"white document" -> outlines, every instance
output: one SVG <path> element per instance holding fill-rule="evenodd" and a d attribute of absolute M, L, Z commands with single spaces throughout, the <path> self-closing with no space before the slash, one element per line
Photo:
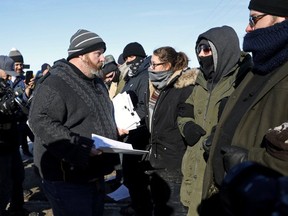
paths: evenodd
<path fill-rule="evenodd" d="M 117 94 L 112 100 L 114 107 L 114 115 L 117 127 L 121 129 L 132 130 L 132 129 L 136 129 L 140 124 L 140 118 L 134 109 L 134 107 L 131 100 L 130 95 L 125 92 L 123 93 Z"/>
<path fill-rule="evenodd" d="M 149 151 L 133 149 L 132 145 L 131 144 L 118 141 L 107 138 L 99 135 L 93 134 L 92 133 L 92 138 L 94 141 L 95 148 L 107 153 L 114 153 L 133 154 L 144 154 L 149 152 Z"/>
<path fill-rule="evenodd" d="M 128 189 L 125 185 L 122 184 L 119 188 L 115 190 L 115 191 L 108 194 L 106 195 L 108 196 L 114 200 L 117 201 L 127 198 L 130 196 Z"/>

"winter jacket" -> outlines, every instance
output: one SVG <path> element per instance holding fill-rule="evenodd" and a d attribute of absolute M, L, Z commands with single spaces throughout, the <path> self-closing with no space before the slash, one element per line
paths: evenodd
<path fill-rule="evenodd" d="M 195 87 L 191 96 L 187 99 L 185 109 L 182 116 L 178 118 L 179 129 L 189 145 L 184 155 L 182 165 L 183 179 L 181 189 L 181 200 L 184 205 L 189 207 L 189 211 L 188 215 L 197 215 L 197 207 L 201 201 L 204 172 L 206 165 L 206 159 L 204 156 L 203 142 L 207 140 L 210 135 L 211 137 L 212 129 L 216 126 L 222 111 L 222 107 L 228 98 L 251 68 L 252 64 L 251 55 L 240 51 L 237 35 L 233 29 L 227 26 L 212 29 L 200 35 L 195 46 L 204 38 L 210 42 L 214 60 L 214 64 L 217 69 L 211 79 L 204 79 L 203 72 L 199 72 Z M 219 34 L 224 35 L 222 39 L 218 37 Z M 227 44 L 226 40 L 232 42 Z M 213 86 L 213 88 L 208 88 L 208 86 Z M 194 136 L 199 136 L 198 140 Z M 195 139 L 193 143 L 190 142 Z"/>
<path fill-rule="evenodd" d="M 176 71 L 172 76 L 166 87 L 161 90 L 158 99 L 157 99 L 153 113 L 151 127 L 151 136 L 150 141 L 151 147 L 149 160 L 153 168 L 158 169 L 166 169 L 172 171 L 180 171 L 181 168 L 182 158 L 186 149 L 186 145 L 180 133 L 177 123 L 177 118 L 179 115 L 181 106 L 191 94 L 197 77 L 197 72 L 190 69 L 184 72 L 180 71 Z M 151 86 L 150 97 L 154 90 Z M 147 116 L 146 122 L 149 122 L 149 117 Z"/>
<path fill-rule="evenodd" d="M 288 119 L 288 105 L 287 101 L 288 97 L 288 64 L 287 62 L 270 73 L 263 75 L 258 75 L 252 72 L 248 74 L 239 86 L 230 97 L 226 105 L 216 130 L 211 149 L 209 158 L 205 172 L 203 190 L 203 199 L 207 198 L 217 191 L 219 185 L 222 181 L 225 174 L 221 152 L 221 146 L 236 146 L 248 150 L 248 160 L 254 161 L 276 170 L 284 175 L 288 175 L 288 165 L 287 161 L 282 160 L 269 154 L 262 142 L 264 136 L 269 129 L 279 125 L 284 121 Z"/>
<path fill-rule="evenodd" d="M 76 67 L 65 60 L 59 60 L 54 65 L 48 74 L 45 75 L 37 84 L 29 114 L 29 124 L 35 136 L 34 149 L 34 161 L 36 166 L 39 170 L 42 178 L 51 181 L 61 181 L 77 183 L 86 183 L 113 171 L 114 165 L 119 163 L 119 158 L 117 154 L 110 154 L 104 153 L 100 155 L 91 157 L 90 153 L 93 143 L 91 137 L 92 133 L 113 139 L 117 139 L 117 130 L 113 114 L 113 105 L 110 99 L 106 88 L 102 80 L 98 78 L 91 79 L 87 77 Z"/>
<path fill-rule="evenodd" d="M 147 94 L 149 78 L 148 71 L 148 69 L 150 61 L 150 57 L 147 57 L 139 67 L 136 73 L 131 77 L 129 79 L 125 84 L 121 92 L 125 92 L 129 93 L 130 96 L 135 109 L 141 120 L 144 120 L 145 116 L 145 103 L 144 105 L 145 98 Z"/>
<path fill-rule="evenodd" d="M 19 150 L 19 144 L 17 140 L 18 136 L 17 125 L 17 121 L 19 120 L 18 109 L 20 110 L 17 105 L 14 99 L 13 100 L 14 95 L 13 90 L 10 86 L 9 82 L 7 82 L 0 78 L 0 133 L 0 155 L 5 155 L 8 153 L 14 152 Z"/>

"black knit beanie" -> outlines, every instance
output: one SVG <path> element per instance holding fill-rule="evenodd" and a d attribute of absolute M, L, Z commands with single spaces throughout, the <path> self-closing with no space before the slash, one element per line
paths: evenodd
<path fill-rule="evenodd" d="M 120 65 L 124 64 L 125 62 L 123 58 L 123 53 L 121 53 L 118 58 L 117 63 Z"/>
<path fill-rule="evenodd" d="M 105 43 L 100 36 L 95 33 L 88 31 L 84 29 L 80 29 L 71 37 L 70 41 L 70 45 L 68 49 L 68 54 L 67 61 L 80 55 L 83 55 L 90 52 L 98 50 L 102 48 L 102 49 L 106 50 L 106 45 Z"/>
<path fill-rule="evenodd" d="M 286 0 L 251 0 L 249 6 L 247 7 L 251 10 L 253 10 L 265 13 L 276 16 L 284 17 L 288 17 L 288 1 Z"/>
<path fill-rule="evenodd" d="M 142 45 L 136 42 L 132 42 L 132 43 L 127 44 L 123 50 L 123 59 L 125 60 L 127 57 L 132 56 L 146 57 L 146 54 L 143 47 L 142 46 Z"/>
<path fill-rule="evenodd" d="M 13 59 L 15 63 L 16 62 L 24 63 L 24 60 L 22 55 L 20 51 L 14 48 L 13 47 L 9 53 L 9 57 Z"/>

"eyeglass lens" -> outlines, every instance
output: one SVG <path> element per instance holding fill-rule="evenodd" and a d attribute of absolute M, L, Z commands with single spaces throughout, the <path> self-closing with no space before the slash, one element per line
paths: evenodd
<path fill-rule="evenodd" d="M 210 46 L 206 45 L 207 44 L 203 44 L 197 47 L 197 53 L 198 55 L 201 51 L 201 50 L 205 51 L 203 52 L 206 53 L 210 51 L 211 50 Z"/>

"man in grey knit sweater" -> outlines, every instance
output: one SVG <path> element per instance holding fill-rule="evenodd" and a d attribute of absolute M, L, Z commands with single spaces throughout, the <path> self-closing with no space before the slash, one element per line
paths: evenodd
<path fill-rule="evenodd" d="M 106 88 L 102 80 L 96 76 L 100 70 L 104 61 L 105 43 L 97 34 L 80 28 L 71 38 L 67 60 L 63 59 L 56 61 L 51 69 L 37 84 L 29 115 L 29 123 L 35 136 L 34 151 L 34 162 L 39 171 L 43 183 L 42 187 L 52 207 L 54 216 L 75 215 L 96 216 L 103 215 L 105 194 L 104 189 L 104 175 L 111 173 L 119 162 L 118 154 L 103 153 L 95 148 L 91 137 L 92 133 L 114 139 L 118 139 L 118 132 L 113 115 L 113 107 Z"/>

